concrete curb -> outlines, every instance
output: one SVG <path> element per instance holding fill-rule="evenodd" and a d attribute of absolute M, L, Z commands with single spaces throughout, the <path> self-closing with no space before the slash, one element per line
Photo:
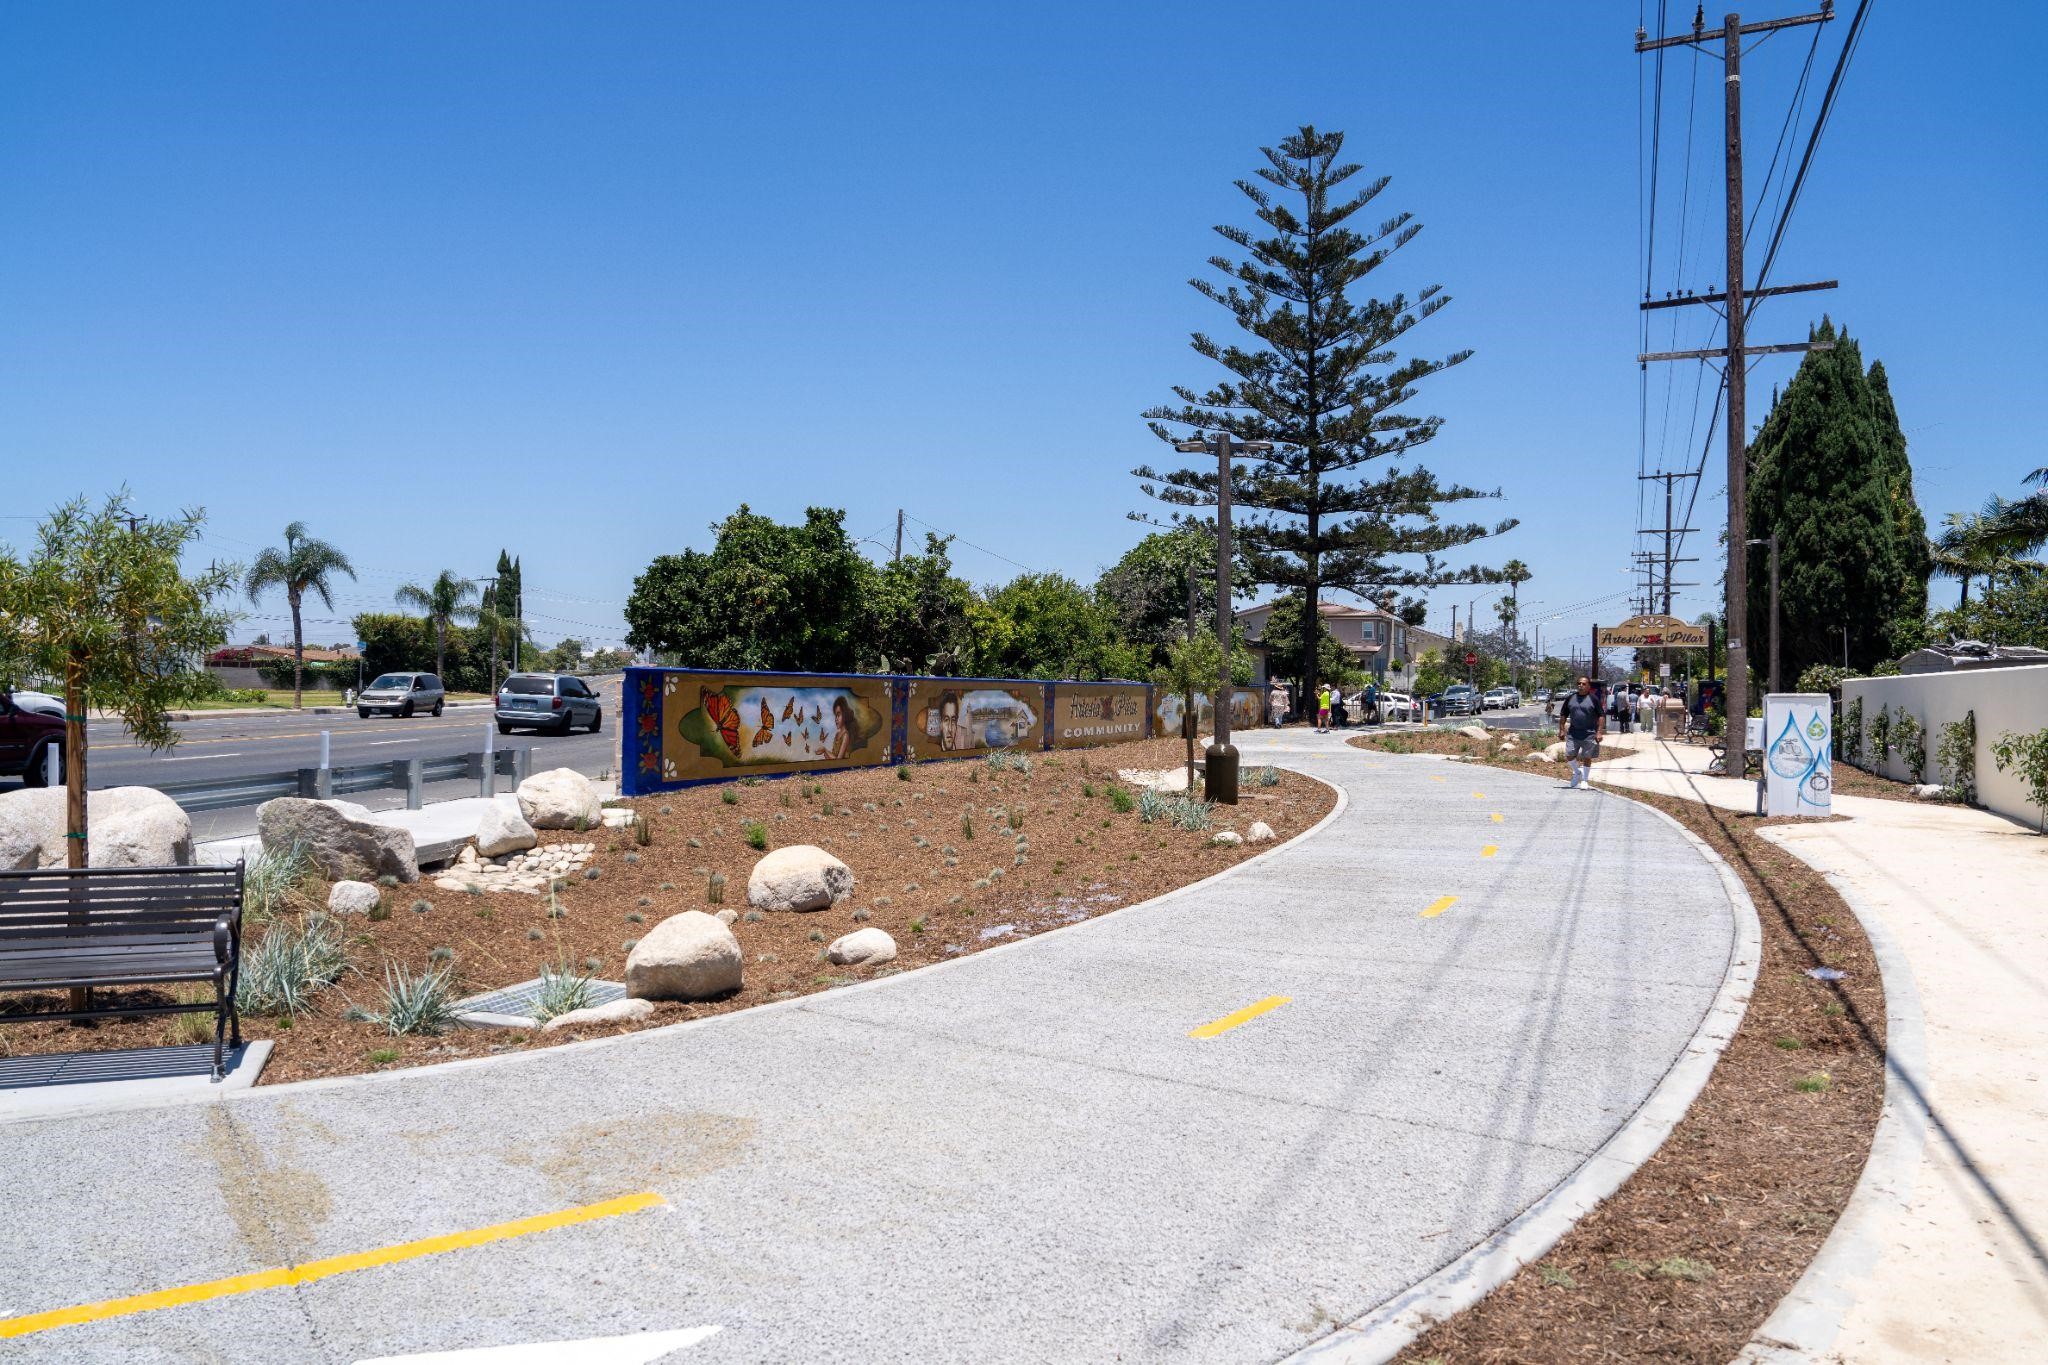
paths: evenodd
<path fill-rule="evenodd" d="M 1638 802 L 1674 828 L 1718 871 L 1733 912 L 1735 937 L 1723 983 L 1686 1048 L 1631 1118 L 1570 1176 L 1499 1231 L 1445 1267 L 1361 1317 L 1285 1359 L 1317 1365 L 1374 1365 L 1391 1359 L 1434 1324 L 1471 1307 L 1524 1266 L 1546 1254 L 1577 1222 L 1620 1188 L 1655 1153 L 1688 1110 L 1743 1020 L 1759 967 L 1762 934 L 1754 904 L 1736 874 L 1705 842 L 1668 814 Z"/>
<path fill-rule="evenodd" d="M 893 984 L 1024 948 L 1056 934 L 1076 934 L 1132 911 L 1162 906 L 1202 887 L 1234 877 L 1305 842 L 1343 814 L 1350 801 L 1344 788 L 1312 773 L 1286 769 L 1330 787 L 1336 798 L 1331 810 L 1313 826 L 1211 876 L 1136 904 L 1123 906 L 1091 918 L 908 971 L 782 1001 L 773 1001 L 723 1014 L 615 1035 L 558 1044 L 547 1048 L 345 1076 L 290 1082 L 218 1096 L 192 1097 L 161 1096 L 109 1103 L 100 1110 L 153 1109 L 198 1102 L 245 1100 L 252 1095 L 265 1096 L 433 1078 L 472 1068 L 529 1065 L 570 1052 L 644 1044 L 649 1038 L 729 1025 L 773 1011 L 805 1008 L 820 994 L 835 996 L 886 988 Z M 0 1110 L 0 1124 L 34 1121 L 39 1115 L 9 1115 Z"/>
<path fill-rule="evenodd" d="M 1835 875 L 1822 873 L 1862 925 L 1878 965 L 1886 1003 L 1886 1084 L 1884 1101 L 1866 1165 L 1838 1221 L 1804 1273 L 1736 1359 L 1737 1365 L 1818 1360 L 1837 1338 L 1848 1310 L 1858 1300 L 1857 1285 L 1866 1279 L 1887 1248 L 1880 1239 L 1879 1224 L 1889 1214 L 1909 1205 L 1918 1177 L 1930 1126 L 1925 1021 L 1913 974 L 1900 945 L 1880 915 Z M 1773 839 L 1774 845 L 1801 857 L 1797 845 Z"/>

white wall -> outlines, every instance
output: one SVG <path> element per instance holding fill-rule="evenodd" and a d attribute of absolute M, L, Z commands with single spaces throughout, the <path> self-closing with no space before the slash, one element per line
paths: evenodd
<path fill-rule="evenodd" d="M 1945 782 L 1948 778 L 1938 759 L 1942 726 L 1974 710 L 1977 736 L 1975 774 L 1979 804 L 2031 827 L 2038 825 L 2042 814 L 2029 800 L 2025 783 L 2015 772 L 1999 773 L 1990 746 L 2004 731 L 2031 733 L 2048 727 L 2048 666 L 2026 666 L 1894 677 L 1849 679 L 1843 683 L 1843 708 L 1861 697 L 1865 736 L 1880 707 L 1889 707 L 1895 715 L 1903 707 L 1919 719 L 1926 736 L 1926 781 Z M 1882 765 L 1875 764 L 1866 738 L 1863 766 L 1895 780 L 1910 781 L 1910 774 L 1896 749 Z"/>

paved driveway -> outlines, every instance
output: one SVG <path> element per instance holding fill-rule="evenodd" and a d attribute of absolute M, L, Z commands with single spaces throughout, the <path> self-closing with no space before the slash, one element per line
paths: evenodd
<path fill-rule="evenodd" d="M 147 1299 L 103 1320 L 47 1327 L 7 1343 L 9 1360 L 315 1362 L 716 1325 L 675 1361 L 1268 1361 L 1315 1340 L 1465 1252 L 1569 1175 L 1629 1117 L 1686 1046 L 1723 981 L 1736 933 L 1720 876 L 1670 825 L 1625 799 L 1433 758 L 1366 755 L 1329 736 L 1246 735 L 1246 754 L 1315 772 L 1345 789 L 1349 806 L 1311 837 L 1185 893 L 942 967 L 676 1029 L 500 1060 L 245 1093 L 227 1102 L 0 1126 L 8 1217 L 0 1228 L 0 1319 L 205 1283 L 202 1301 Z M 242 1287 L 211 1281 L 386 1248 L 390 1264 L 331 1263 Z"/>

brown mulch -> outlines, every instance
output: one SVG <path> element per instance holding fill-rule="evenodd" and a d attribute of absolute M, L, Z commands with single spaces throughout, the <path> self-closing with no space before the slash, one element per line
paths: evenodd
<path fill-rule="evenodd" d="M 1617 792 L 1665 811 L 1703 838 L 1740 876 L 1758 909 L 1763 955 L 1745 1019 L 1692 1107 L 1657 1153 L 1614 1196 L 1578 1223 L 1544 1259 L 1525 1268 L 1471 1309 L 1431 1329 L 1398 1358 L 1408 1362 L 1688 1361 L 1721 1365 L 1735 1356 L 1808 1266 L 1839 1215 L 1864 1167 L 1884 1092 L 1884 998 L 1874 959 L 1856 918 L 1817 872 L 1755 833 L 1770 821 L 1647 793 Z M 1839 968 L 1846 978 L 1824 983 L 1803 974 L 1818 965 Z"/>
<path fill-rule="evenodd" d="M 348 1005 L 377 1009 L 387 961 L 421 971 L 436 948 L 449 949 L 463 996 L 532 979 L 544 965 L 566 963 L 608 980 L 622 980 L 629 944 L 665 917 L 690 909 L 740 911 L 734 930 L 745 953 L 744 988 L 715 1002 L 661 1004 L 645 1027 L 723 1013 L 941 961 L 1132 905 L 1221 871 L 1263 849 L 1211 844 L 1209 836 L 1111 809 L 1118 769 L 1177 767 L 1185 754 L 1181 740 L 1171 739 L 1030 755 L 1030 775 L 969 760 L 869 770 L 694 788 L 628 802 L 648 825 L 651 844 L 639 847 L 632 831 L 542 832 L 542 843 L 598 841 L 597 856 L 556 893 L 562 915 L 550 917 L 547 896 L 442 892 L 429 879 L 386 892 L 387 919 L 348 916 L 349 968 L 310 1011 L 293 1018 L 245 1017 L 244 1036 L 276 1042 L 261 1079 L 266 1084 L 542 1046 L 629 1026 L 560 1030 L 550 1035 L 462 1029 L 436 1037 L 390 1037 L 379 1023 L 344 1018 Z M 856 894 L 827 911 L 747 917 L 746 877 L 760 854 L 746 843 L 746 824 L 765 826 L 768 848 L 812 842 L 842 858 L 857 874 Z M 127 1048 L 198 1039 L 159 1017 L 106 1021 L 91 1027 L 24 1021 L 0 1027 L 0 1055 Z M 1260 788 L 1246 767 L 1239 807 L 1216 807 L 1215 830 L 1267 822 L 1283 840 L 1309 828 L 1335 804 L 1330 787 L 1283 770 L 1275 787 Z M 825 943 L 865 925 L 884 928 L 898 943 L 898 959 L 879 967 L 839 967 L 823 962 Z M 0 1012 L 51 1002 L 0 996 Z M 326 886 L 308 885 L 303 903 L 324 905 Z"/>

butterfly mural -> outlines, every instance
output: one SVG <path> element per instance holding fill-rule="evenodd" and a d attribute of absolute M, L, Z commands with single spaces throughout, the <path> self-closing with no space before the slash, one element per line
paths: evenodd
<path fill-rule="evenodd" d="M 781 713 L 781 720 L 789 720 L 798 710 L 797 699 L 793 695 L 785 705 Z"/>
<path fill-rule="evenodd" d="M 740 714 L 736 706 L 722 693 L 703 687 L 700 691 L 700 706 L 717 731 L 728 750 L 737 755 L 739 751 Z"/>
<path fill-rule="evenodd" d="M 757 747 L 774 740 L 776 719 L 768 702 L 764 700 L 759 703 L 760 728 L 753 737 L 752 744 Z"/>

